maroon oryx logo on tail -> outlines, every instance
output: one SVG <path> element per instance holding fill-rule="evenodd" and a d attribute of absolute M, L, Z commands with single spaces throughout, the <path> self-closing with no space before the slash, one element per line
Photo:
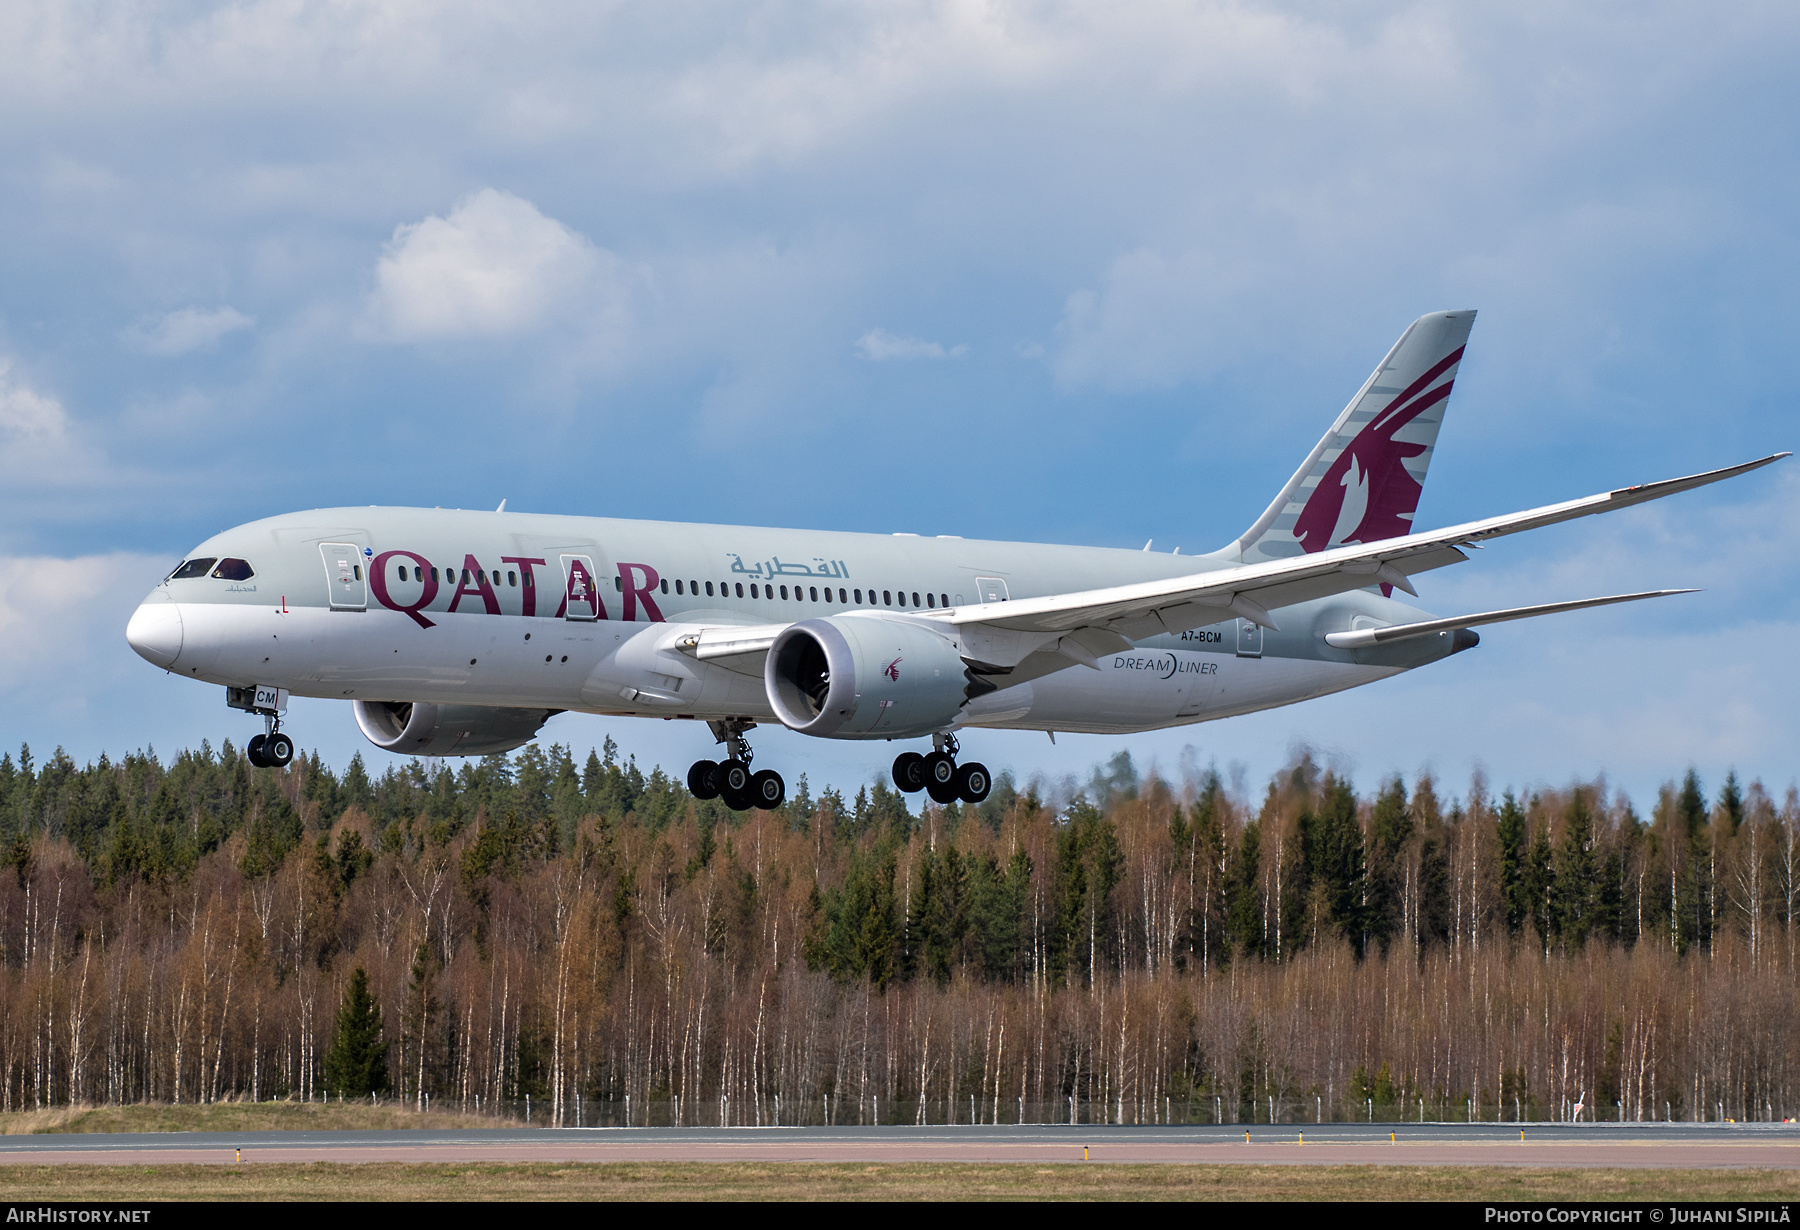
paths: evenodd
<path fill-rule="evenodd" d="M 1329 466 L 1296 521 L 1294 532 L 1307 554 L 1352 542 L 1365 543 L 1407 535 L 1421 494 L 1421 485 L 1405 468 L 1405 461 L 1426 452 L 1426 445 L 1397 440 L 1395 435 L 1425 410 L 1448 397 L 1454 380 L 1432 387 L 1437 380 L 1458 364 L 1465 350 L 1459 346 L 1399 394 L 1388 407 L 1368 423 Z"/>
<path fill-rule="evenodd" d="M 899 675 L 898 666 L 903 659 L 900 657 L 896 657 L 884 669 L 881 673 L 895 682 L 899 683 Z"/>

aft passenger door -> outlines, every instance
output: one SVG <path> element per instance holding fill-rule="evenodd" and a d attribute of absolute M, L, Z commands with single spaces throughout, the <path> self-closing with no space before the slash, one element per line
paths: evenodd
<path fill-rule="evenodd" d="M 368 586 L 365 559 L 360 547 L 354 543 L 320 543 L 320 550 L 327 577 L 330 608 L 334 610 L 366 610 Z"/>
<path fill-rule="evenodd" d="M 1263 644 L 1263 627 L 1247 619 L 1238 619 L 1236 656 L 1260 658 Z"/>

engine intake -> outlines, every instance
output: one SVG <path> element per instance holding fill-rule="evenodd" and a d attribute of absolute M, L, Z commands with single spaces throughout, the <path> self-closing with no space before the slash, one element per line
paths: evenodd
<path fill-rule="evenodd" d="M 433 756 L 472 756 L 510 751 L 532 740 L 548 719 L 562 710 L 402 702 L 353 702 L 358 727 L 371 742 L 384 750 L 402 755 Z"/>
<path fill-rule="evenodd" d="M 848 615 L 801 621 L 780 632 L 765 659 L 765 688 L 777 717 L 791 729 L 817 737 L 859 739 L 911 737 L 944 729 L 953 723 L 969 699 L 994 690 L 994 685 L 969 671 L 954 640 L 927 626 L 873 616 Z"/>

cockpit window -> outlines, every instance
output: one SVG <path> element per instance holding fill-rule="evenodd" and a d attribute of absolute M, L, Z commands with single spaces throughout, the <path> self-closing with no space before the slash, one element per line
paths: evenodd
<path fill-rule="evenodd" d="M 211 574 L 213 578 L 231 581 L 243 581 L 252 578 L 255 574 L 253 569 L 247 561 L 237 558 L 226 558 L 221 560 Z"/>
<path fill-rule="evenodd" d="M 190 560 L 182 564 L 170 575 L 169 580 L 182 580 L 203 578 L 217 561 L 216 557 L 204 557 Z"/>

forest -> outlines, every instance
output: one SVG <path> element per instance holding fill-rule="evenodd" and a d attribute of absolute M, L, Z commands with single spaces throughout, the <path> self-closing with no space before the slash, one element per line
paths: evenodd
<path fill-rule="evenodd" d="M 561 745 L 465 762 L 392 762 L 373 777 L 359 755 L 339 773 L 304 754 L 284 769 L 256 768 L 233 745 L 77 765 L 60 751 L 40 764 L 27 746 L 0 763 L 0 1111 L 62 1104 L 369 1097 L 563 1124 L 1315 1122 L 1321 1120 L 1783 1119 L 1800 1113 L 1795 922 L 1800 903 L 1800 799 L 1729 777 L 1709 791 L 1692 771 L 1670 780 L 1644 815 L 1602 780 L 1498 794 L 1478 775 L 1458 797 L 1427 777 L 1379 781 L 1369 793 L 1303 754 L 1254 794 L 1203 773 L 1178 783 L 1138 773 L 1125 751 L 1072 791 L 1001 780 L 983 804 L 940 807 L 873 782 L 850 797 L 800 781 L 781 810 L 733 813 L 621 754 L 611 739 L 580 763 Z"/>

